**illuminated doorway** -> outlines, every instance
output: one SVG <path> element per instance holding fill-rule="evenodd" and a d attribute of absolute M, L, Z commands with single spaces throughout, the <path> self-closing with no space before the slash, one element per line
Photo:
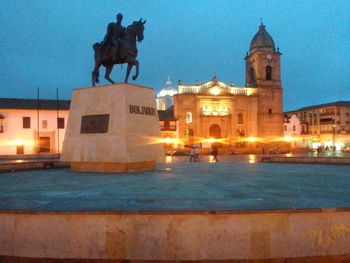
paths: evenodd
<path fill-rule="evenodd" d="M 219 125 L 215 124 L 214 124 L 210 126 L 209 131 L 209 137 L 212 138 L 217 139 L 221 138 L 221 129 Z"/>
<path fill-rule="evenodd" d="M 40 137 L 39 144 L 39 152 L 50 152 L 50 137 Z"/>

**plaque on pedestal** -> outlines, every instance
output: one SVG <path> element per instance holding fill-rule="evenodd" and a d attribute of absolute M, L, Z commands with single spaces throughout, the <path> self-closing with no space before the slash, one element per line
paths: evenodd
<path fill-rule="evenodd" d="M 99 172 L 113 172 L 111 173 L 151 170 L 155 169 L 155 162 L 164 158 L 164 149 L 160 139 L 160 129 L 158 115 L 153 95 L 153 89 L 126 83 L 117 84 L 86 88 L 74 89 L 73 94 L 61 158 L 61 160 L 71 162 L 72 170 L 76 171 Z"/>

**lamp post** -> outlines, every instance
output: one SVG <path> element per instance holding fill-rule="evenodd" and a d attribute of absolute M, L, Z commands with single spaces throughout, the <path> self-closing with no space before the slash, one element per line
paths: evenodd
<path fill-rule="evenodd" d="M 3 123 L 2 122 L 4 118 L 5 120 L 5 117 L 4 116 L 0 114 L 0 133 L 4 132 L 3 131 Z"/>
<path fill-rule="evenodd" d="M 336 125 L 334 125 L 336 124 L 332 125 L 333 131 L 333 138 L 332 139 L 333 143 L 332 144 L 333 150 L 334 152 L 336 148 L 335 147 L 335 137 L 336 129 Z"/>

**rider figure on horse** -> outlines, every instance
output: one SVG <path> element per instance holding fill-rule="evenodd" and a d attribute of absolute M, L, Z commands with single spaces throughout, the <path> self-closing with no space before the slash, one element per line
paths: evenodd
<path fill-rule="evenodd" d="M 146 21 L 142 21 L 142 17 L 139 21 L 135 21 L 126 28 L 122 26 L 121 22 L 123 17 L 122 14 L 117 14 L 117 23 L 109 23 L 106 35 L 103 41 L 99 43 L 97 42 L 92 45 L 94 52 L 95 65 L 92 74 L 92 84 L 94 87 L 96 83 L 99 83 L 99 69 L 102 64 L 106 69 L 104 78 L 113 84 L 114 82 L 110 77 L 110 73 L 111 73 L 114 65 L 119 64 L 127 64 L 127 67 L 125 79 L 125 83 L 127 83 L 131 69 L 134 65 L 136 68 L 135 75 L 131 76 L 134 81 L 139 75 L 139 62 L 137 59 L 138 50 L 137 49 L 137 42 L 141 42 L 144 38 L 143 31 L 144 33 L 144 25 Z"/>
<path fill-rule="evenodd" d="M 118 13 L 116 17 L 117 21 L 116 23 L 109 23 L 107 30 L 107 32 L 101 44 L 104 51 L 103 54 L 107 55 L 107 56 L 111 54 L 114 62 L 118 56 L 118 52 L 120 52 L 121 43 L 126 31 L 126 28 L 121 25 L 123 17 L 122 13 Z"/>

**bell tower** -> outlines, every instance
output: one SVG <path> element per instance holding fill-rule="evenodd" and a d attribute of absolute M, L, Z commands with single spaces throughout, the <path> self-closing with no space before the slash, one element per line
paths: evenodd
<path fill-rule="evenodd" d="M 250 49 L 245 58 L 246 62 L 246 87 L 257 87 L 258 101 L 258 136 L 266 138 L 269 137 L 279 137 L 283 136 L 283 109 L 282 105 L 283 97 L 283 92 L 281 83 L 280 64 L 280 58 L 281 54 L 278 49 L 276 50 L 274 41 L 269 33 L 265 30 L 265 26 L 262 22 L 258 31 L 254 36 L 250 44 Z"/>
<path fill-rule="evenodd" d="M 252 40 L 250 45 L 250 49 L 245 58 L 246 62 L 246 85 L 252 87 L 268 87 L 281 88 L 280 62 L 280 58 L 281 54 L 278 48 L 276 52 L 274 41 L 268 32 L 267 32 L 263 23 L 259 27 L 259 31 L 255 35 Z"/>

